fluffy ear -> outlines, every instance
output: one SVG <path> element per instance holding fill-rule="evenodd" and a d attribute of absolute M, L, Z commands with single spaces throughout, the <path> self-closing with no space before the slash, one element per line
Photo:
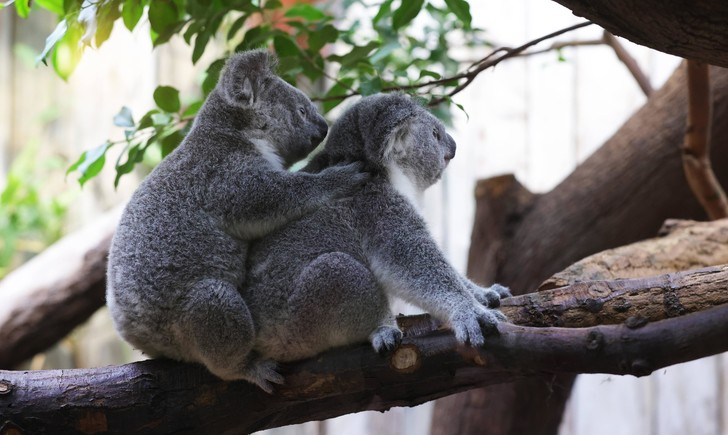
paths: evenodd
<path fill-rule="evenodd" d="M 406 136 L 409 120 L 416 116 L 418 110 L 423 110 L 420 106 L 408 96 L 401 94 L 389 94 L 379 96 L 371 100 L 371 105 L 360 112 L 359 125 L 361 132 L 366 132 L 362 138 L 367 161 L 378 166 L 384 166 L 393 147 Z"/>
<path fill-rule="evenodd" d="M 222 72 L 218 85 L 221 95 L 227 103 L 234 106 L 247 107 L 252 106 L 257 100 L 265 85 L 266 79 L 274 75 L 275 68 L 277 60 L 273 55 L 264 50 L 253 50 L 234 54 L 229 58 Z"/>

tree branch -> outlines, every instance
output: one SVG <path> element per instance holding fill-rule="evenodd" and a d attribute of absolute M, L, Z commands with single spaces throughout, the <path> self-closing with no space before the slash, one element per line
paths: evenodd
<path fill-rule="evenodd" d="M 713 171 L 709 155 L 712 112 L 712 106 L 710 90 L 710 79 L 708 65 L 699 61 L 687 60 L 686 64 L 687 74 L 688 104 L 688 113 L 684 144 L 682 148 L 683 166 L 688 183 L 696 197 L 704 208 L 710 219 L 716 219 L 728 217 L 728 200 Z"/>
<path fill-rule="evenodd" d="M 499 326 L 499 334 L 488 337 L 484 348 L 476 349 L 459 345 L 449 331 L 441 329 L 425 315 L 402 318 L 405 340 L 394 352 L 385 356 L 378 355 L 366 344 L 333 350 L 312 359 L 282 366 L 286 382 L 272 396 L 245 382 L 226 383 L 207 373 L 204 367 L 158 360 L 94 369 L 53 370 L 22 372 L 0 371 L 0 427 L 32 433 L 84 432 L 137 433 L 252 431 L 325 418 L 363 410 L 386 410 L 393 406 L 411 406 L 467 389 L 550 373 L 605 373 L 643 376 L 660 368 L 728 350 L 728 303 L 700 312 L 650 323 L 646 318 L 632 318 L 623 324 L 581 328 L 536 328 L 504 323 Z M 693 276 L 706 278 L 705 270 L 666 279 L 674 282 Z M 723 281 L 705 285 L 715 290 L 727 288 Z M 619 288 L 619 283 L 611 283 L 609 288 Z"/>
<path fill-rule="evenodd" d="M 472 63 L 464 72 L 445 78 L 409 85 L 384 87 L 381 92 L 405 91 L 426 88 L 431 88 L 440 85 L 451 83 L 455 81 L 466 80 L 459 85 L 445 96 L 434 100 L 430 102 L 430 106 L 435 106 L 443 102 L 461 91 L 468 86 L 480 73 L 489 68 L 494 67 L 503 60 L 514 57 L 518 55 L 527 49 L 544 41 L 592 24 L 591 22 L 583 22 L 557 31 L 528 42 L 518 47 L 514 48 L 502 47 L 495 50 L 485 57 Z M 344 100 L 357 95 L 361 95 L 360 91 L 353 91 L 346 94 L 312 98 L 312 101 L 320 102 Z M 498 53 L 503 53 L 501 56 L 495 57 Z"/>
<path fill-rule="evenodd" d="M 618 58 L 627 68 L 637 82 L 640 88 L 647 97 L 653 94 L 654 90 L 648 78 L 641 69 L 638 63 L 620 43 L 613 34 L 605 30 L 603 33 L 603 41 L 612 48 Z"/>

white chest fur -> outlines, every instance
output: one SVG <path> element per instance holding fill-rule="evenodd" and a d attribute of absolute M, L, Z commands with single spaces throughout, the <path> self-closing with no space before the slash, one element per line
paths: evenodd
<path fill-rule="evenodd" d="M 255 146 L 258 151 L 266 161 L 268 161 L 273 169 L 284 169 L 283 161 L 281 157 L 276 152 L 272 144 L 268 141 L 264 139 L 251 139 L 251 141 Z"/>
<path fill-rule="evenodd" d="M 412 176 L 394 162 L 390 162 L 387 166 L 387 171 L 390 182 L 397 192 L 408 200 L 416 211 L 421 214 L 422 212 L 424 192 L 418 188 Z"/>

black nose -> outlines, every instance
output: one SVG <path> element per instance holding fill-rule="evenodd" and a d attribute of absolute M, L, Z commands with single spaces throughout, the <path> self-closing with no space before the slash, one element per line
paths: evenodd
<path fill-rule="evenodd" d="M 456 150 L 456 144 L 453 138 L 448 134 L 447 134 L 445 139 L 446 145 L 445 160 L 448 161 L 455 157 Z"/>
<path fill-rule="evenodd" d="M 324 119 L 320 117 L 317 121 L 316 125 L 317 131 L 316 135 L 314 136 L 314 140 L 318 143 L 319 143 L 326 137 L 328 130 L 328 126 Z"/>

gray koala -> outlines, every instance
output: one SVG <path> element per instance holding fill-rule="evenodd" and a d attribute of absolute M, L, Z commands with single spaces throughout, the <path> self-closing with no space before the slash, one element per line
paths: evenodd
<path fill-rule="evenodd" d="M 389 304 L 390 298 L 396 296 L 425 309 L 439 319 L 449 322 L 458 340 L 476 346 L 484 344 L 484 333 L 494 332 L 497 321 L 505 319 L 500 312 L 490 309 L 499 305 L 500 298 L 510 295 L 507 288 L 497 285 L 484 289 L 457 273 L 445 258 L 430 235 L 418 210 L 418 199 L 426 189 L 438 180 L 455 152 L 455 142 L 446 132 L 442 123 L 406 95 L 390 94 L 365 97 L 344 114 L 332 127 L 324 149 L 303 169 L 314 173 L 342 163 L 364 162 L 366 170 L 376 175 L 351 198 L 331 203 L 251 244 L 248 265 L 248 282 L 241 292 L 255 324 L 254 341 L 247 346 L 251 351 L 251 363 L 271 367 L 268 359 L 283 362 L 309 357 L 329 348 L 369 340 L 377 352 L 391 351 L 402 338 Z M 254 370 L 263 377 L 251 380 L 267 391 L 282 379 L 276 373 L 266 370 Z"/>
<path fill-rule="evenodd" d="M 107 302 L 116 327 L 122 337 L 147 354 L 203 363 L 211 372 L 224 379 L 260 379 L 259 369 L 270 379 L 272 369 L 248 363 L 250 345 L 256 336 L 251 314 L 239 291 L 245 280 L 245 262 L 249 242 L 292 220 L 311 212 L 336 198 L 349 195 L 369 178 L 358 164 L 330 167 L 318 173 L 288 172 L 286 168 L 307 155 L 326 135 L 328 126 L 309 99 L 300 91 L 273 74 L 275 58 L 260 50 L 233 55 L 228 61 L 218 84 L 200 110 L 189 133 L 177 149 L 161 162 L 139 187 L 126 207 L 113 240 L 108 261 Z"/>

